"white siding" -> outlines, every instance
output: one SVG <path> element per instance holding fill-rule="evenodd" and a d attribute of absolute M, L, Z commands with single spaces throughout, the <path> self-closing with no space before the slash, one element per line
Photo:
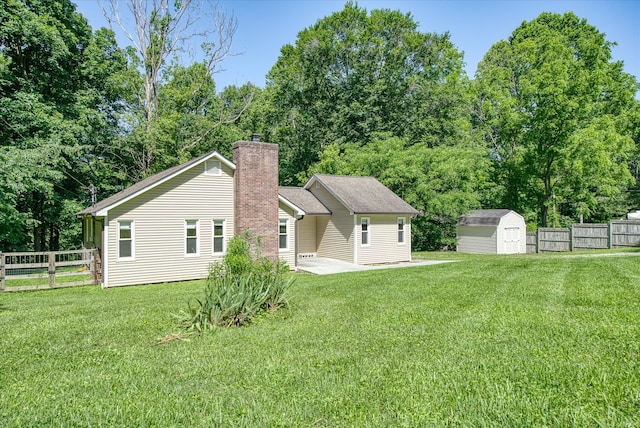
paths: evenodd
<path fill-rule="evenodd" d="M 411 247 L 410 216 L 404 216 L 405 220 L 404 230 L 405 236 L 404 244 L 398 244 L 397 233 L 397 221 L 398 215 L 358 215 L 357 220 L 357 264 L 366 264 L 389 263 L 405 261 L 411 261 Z M 370 218 L 369 231 L 369 246 L 361 246 L 361 218 L 365 217 Z"/>
<path fill-rule="evenodd" d="M 282 203 L 279 204 L 279 220 L 284 218 L 288 219 L 288 249 L 286 250 L 279 249 L 279 255 L 280 259 L 284 260 L 291 269 L 294 269 L 296 266 L 296 259 L 295 236 L 295 227 L 296 219 L 292 214 L 290 209 L 284 207 Z"/>
<path fill-rule="evenodd" d="M 298 253 L 313 253 L 317 252 L 316 235 L 317 216 L 305 216 L 302 220 L 298 221 Z M 327 219 L 327 216 L 322 216 Z"/>
<path fill-rule="evenodd" d="M 486 254 L 496 254 L 497 250 L 496 241 L 497 243 L 497 228 L 494 226 L 457 226 L 457 232 L 458 240 L 457 251 L 465 253 Z"/>
<path fill-rule="evenodd" d="M 233 221 L 233 171 L 223 164 L 221 176 L 204 175 L 204 165 L 200 163 L 170 180 L 118 206 L 109 212 L 108 243 L 108 274 L 106 287 L 206 278 L 210 263 L 219 260 L 221 256 L 212 254 L 213 220 L 225 220 L 225 240 L 229 239 L 234 228 Z M 135 257 L 130 261 L 117 261 L 117 220 L 133 220 L 135 225 L 134 233 Z M 199 256 L 185 256 L 185 222 L 187 220 L 199 220 Z"/>
<path fill-rule="evenodd" d="M 515 212 L 511 211 L 501 218 L 497 230 L 497 254 L 518 253 L 526 253 L 526 224 L 525 226 L 524 218 Z M 507 240 L 512 241 L 515 239 L 511 235 L 517 233 L 519 242 L 506 242 Z M 516 232 L 512 230 L 505 234 L 506 229 L 513 229 L 515 228 L 519 230 Z"/>
<path fill-rule="evenodd" d="M 332 212 L 332 216 L 318 216 L 316 225 L 317 255 L 320 257 L 327 257 L 354 263 L 353 245 L 353 215 L 332 195 L 323 187 L 313 184 L 309 190 Z"/>

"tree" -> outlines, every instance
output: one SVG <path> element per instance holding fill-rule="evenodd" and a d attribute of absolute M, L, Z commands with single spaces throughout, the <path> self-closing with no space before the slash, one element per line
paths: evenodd
<path fill-rule="evenodd" d="M 136 159 L 138 164 L 138 172 L 132 178 L 136 179 L 157 171 L 162 166 L 166 165 L 169 160 L 161 160 L 158 166 L 154 165 L 156 155 L 166 150 L 158 141 L 157 128 L 162 111 L 161 102 L 162 85 L 171 77 L 179 78 L 176 64 L 171 66 L 170 61 L 186 53 L 190 42 L 201 41 L 201 55 L 203 59 L 198 65 L 198 70 L 189 67 L 191 80 L 189 90 L 200 95 L 207 94 L 209 100 L 200 102 L 213 102 L 215 91 L 211 91 L 212 75 L 217 70 L 221 61 L 230 54 L 231 42 L 237 26 L 235 19 L 228 15 L 215 4 L 193 0 L 172 1 L 168 0 L 130 0 L 126 2 L 133 21 L 131 25 L 120 15 L 120 5 L 118 0 L 110 0 L 102 10 L 112 29 L 116 26 L 128 38 L 132 45 L 132 59 L 137 62 L 142 78 L 142 90 L 134 90 L 139 96 L 137 101 L 138 109 L 142 116 L 133 121 L 132 128 L 137 128 L 126 145 L 137 147 Z M 200 142 L 219 124 L 232 122 L 237 118 L 230 113 L 224 120 L 210 123 L 211 128 L 201 130 L 200 134 L 192 136 L 192 142 L 183 142 L 184 151 Z M 200 25 L 203 18 L 207 18 L 206 22 Z"/>
<path fill-rule="evenodd" d="M 635 150 L 629 161 L 629 169 L 635 181 L 635 185 L 629 189 L 627 198 L 628 204 L 631 210 L 636 210 L 640 209 L 640 101 L 636 99 L 632 108 L 628 110 L 628 114 L 626 116 L 626 127 L 631 130 L 631 135 L 635 144 Z"/>
<path fill-rule="evenodd" d="M 420 142 L 429 146 L 468 143 L 470 130 L 469 103 L 461 53 L 457 51 L 446 34 L 421 34 L 411 15 L 389 10 L 373 10 L 370 14 L 353 3 L 347 3 L 343 10 L 321 20 L 300 32 L 294 45 L 285 45 L 278 60 L 268 74 L 267 88 L 277 119 L 270 129 L 272 140 L 281 146 L 281 183 L 297 184 L 296 175 L 316 162 L 320 153 L 328 144 L 368 143 L 376 132 L 387 132 L 415 143 Z"/>
<path fill-rule="evenodd" d="M 588 217 L 612 207 L 632 180 L 627 166 L 633 143 L 623 114 L 633 105 L 637 85 L 634 78 L 623 71 L 621 62 L 611 62 L 611 45 L 597 29 L 571 13 L 564 14 L 544 13 L 531 22 L 523 22 L 506 41 L 494 44 L 479 65 L 476 77 L 477 90 L 475 118 L 491 150 L 496 172 L 496 180 L 503 188 L 502 201 L 504 206 L 518 210 L 543 226 L 556 222 L 563 216 L 574 220 L 581 216 Z"/>
<path fill-rule="evenodd" d="M 118 53 L 108 32 L 94 36 L 89 26 L 70 1 L 43 2 L 24 0 L 3 1 L 0 14 L 0 157 L 3 167 L 0 171 L 0 250 L 44 250 L 78 246 L 80 238 L 75 212 L 89 201 L 90 170 L 99 168 L 103 158 L 96 150 L 97 144 L 107 145 L 115 122 L 113 101 L 119 98 L 114 86 L 109 85 L 112 73 L 119 66 L 110 60 Z"/>

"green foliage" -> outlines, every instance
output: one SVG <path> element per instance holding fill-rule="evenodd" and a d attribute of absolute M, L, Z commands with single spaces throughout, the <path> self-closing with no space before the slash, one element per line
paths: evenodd
<path fill-rule="evenodd" d="M 331 144 L 370 143 L 376 133 L 387 132 L 415 143 L 420 142 L 430 146 L 468 144 L 470 127 L 467 81 L 462 68 L 462 56 L 452 44 L 447 34 L 424 34 L 419 32 L 411 15 L 385 9 L 368 11 L 349 1 L 342 10 L 320 20 L 314 25 L 300 32 L 294 45 L 285 45 L 278 60 L 268 74 L 267 86 L 276 120 L 272 137 L 281 147 L 281 182 L 285 184 L 299 184 L 296 174 L 306 170 L 316 162 L 324 149 Z"/>
<path fill-rule="evenodd" d="M 40 2 L 8 0 L 0 8 L 0 140 L 2 168 L 0 172 L 0 250 L 49 250 L 77 248 L 80 243 L 77 220 L 71 226 L 73 215 L 69 209 L 81 208 L 89 202 L 89 184 L 101 180 L 101 185 L 108 188 L 110 180 L 105 171 L 112 175 L 115 168 L 103 168 L 106 159 L 104 147 L 109 147 L 117 128 L 116 114 L 121 99 L 114 75 L 124 67 L 112 33 L 105 29 L 93 35 L 85 19 L 75 12 L 75 7 L 70 1 Z"/>
<path fill-rule="evenodd" d="M 611 42 L 606 41 L 603 33 L 571 13 L 564 14 L 544 13 L 537 18 L 518 27 L 507 41 L 500 41 L 491 48 L 478 67 L 476 82 L 476 120 L 492 152 L 496 173 L 494 179 L 502 189 L 501 201 L 504 207 L 515 209 L 542 226 L 557 223 L 563 218 L 576 220 L 580 214 L 586 219 L 606 220 L 615 214 L 620 215 L 628 209 L 619 203 L 621 195 L 632 182 L 628 167 L 633 148 L 632 130 L 626 114 L 634 107 L 637 84 L 633 76 L 623 72 L 621 62 L 611 62 Z"/>
<path fill-rule="evenodd" d="M 287 293 L 294 281 L 294 277 L 288 276 L 288 266 L 282 261 L 274 262 L 260 255 L 260 242 L 247 232 L 229 240 L 226 253 L 222 262 L 212 265 L 204 292 L 204 298 L 196 299 L 193 306 L 189 305 L 188 312 L 178 315 L 183 325 L 189 333 L 199 333 L 217 327 L 242 326 L 251 323 L 260 312 L 288 307 Z"/>

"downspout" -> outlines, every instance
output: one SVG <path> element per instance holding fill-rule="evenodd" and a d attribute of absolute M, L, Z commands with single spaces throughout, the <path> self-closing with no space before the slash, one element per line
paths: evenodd
<path fill-rule="evenodd" d="M 354 264 L 358 264 L 358 259 L 357 244 L 358 240 L 357 233 L 357 214 L 353 213 L 353 234 L 354 246 L 353 251 L 354 259 L 353 257 L 354 263 Z"/>
<path fill-rule="evenodd" d="M 108 288 L 108 259 L 109 251 L 108 232 L 109 226 L 108 213 L 103 219 L 103 226 L 102 230 L 103 238 L 102 242 L 103 270 L 103 275 L 102 288 Z"/>
<path fill-rule="evenodd" d="M 96 235 L 97 234 L 96 225 L 99 224 L 100 226 L 100 247 L 94 245 L 100 254 L 101 270 L 100 274 L 101 282 L 104 283 L 105 268 L 104 259 L 104 218 L 100 219 L 96 217 L 92 217 L 92 219 L 95 219 L 94 223 L 94 233 L 93 240 L 95 245 L 97 240 Z"/>

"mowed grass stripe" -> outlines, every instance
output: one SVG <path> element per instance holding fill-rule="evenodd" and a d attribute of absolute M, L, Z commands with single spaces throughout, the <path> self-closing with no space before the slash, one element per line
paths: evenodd
<path fill-rule="evenodd" d="M 632 426 L 640 423 L 640 348 L 640 289 L 637 257 L 589 258 L 473 256 L 452 264 L 324 276 L 299 275 L 293 291 L 291 310 L 261 318 L 249 328 L 220 330 L 198 339 L 155 345 L 156 338 L 177 331 L 170 314 L 184 308 L 187 300 L 200 295 L 203 284 L 196 282 L 103 290 L 93 287 L 0 295 L 0 347 L 3 355 L 0 364 L 0 425 L 219 426 L 406 426 L 451 425 L 480 426 L 514 425 L 593 426 Z"/>

